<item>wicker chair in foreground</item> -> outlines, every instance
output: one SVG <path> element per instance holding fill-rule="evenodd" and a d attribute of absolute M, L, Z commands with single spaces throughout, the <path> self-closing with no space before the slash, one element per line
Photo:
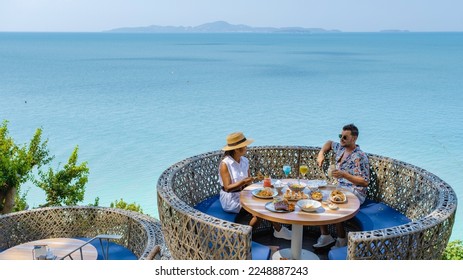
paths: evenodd
<path fill-rule="evenodd" d="M 20 244 L 41 239 L 69 237 L 67 238 L 83 237 L 92 238 L 100 234 L 111 234 L 123 236 L 114 242 L 123 246 L 132 252 L 140 260 L 159 258 L 159 252 L 161 248 L 165 248 L 159 221 L 146 215 L 140 214 L 135 212 L 112 208 L 84 206 L 66 206 L 64 207 L 51 207 L 22 211 L 4 215 L 0 215 L 0 251 L 2 251 Z"/>
<path fill-rule="evenodd" d="M 348 235 L 347 259 L 440 259 L 452 232 L 457 205 L 456 194 L 450 186 L 436 176 L 418 167 L 397 160 L 368 153 L 373 177 L 369 191 L 369 199 L 388 206 L 407 218 L 411 222 L 386 228 L 363 231 L 351 231 Z M 195 205 L 219 193 L 217 168 L 222 155 L 222 151 L 214 151 L 186 159 L 175 164 L 162 173 L 157 186 L 159 215 L 166 245 L 174 259 L 251 259 L 251 246 L 252 230 L 250 226 L 239 224 L 211 216 L 195 209 Z M 293 170 L 298 170 L 301 163 L 309 166 L 309 172 L 306 176 L 311 179 L 325 179 L 323 172 L 316 164 L 316 158 L 320 148 L 316 147 L 286 146 L 249 147 L 247 156 L 250 161 L 251 173 L 256 175 L 258 170 L 275 178 L 283 177 L 282 165 L 290 164 Z"/>

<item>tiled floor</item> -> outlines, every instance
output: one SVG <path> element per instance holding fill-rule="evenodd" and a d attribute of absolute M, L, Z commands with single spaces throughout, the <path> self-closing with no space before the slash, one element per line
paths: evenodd
<path fill-rule="evenodd" d="M 313 228 L 304 227 L 303 236 L 303 249 L 311 251 L 317 254 L 320 260 L 328 260 L 327 255 L 329 251 L 331 246 L 328 246 L 327 248 L 315 250 L 311 245 L 315 244 L 319 235 L 319 231 L 317 229 Z M 273 230 L 268 232 L 253 234 L 253 240 L 262 244 L 270 247 L 274 251 L 285 248 L 291 248 L 291 241 L 273 237 Z"/>

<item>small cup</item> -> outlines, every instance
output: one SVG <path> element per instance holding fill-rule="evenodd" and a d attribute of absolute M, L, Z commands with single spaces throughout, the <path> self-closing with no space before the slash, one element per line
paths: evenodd
<path fill-rule="evenodd" d="M 266 177 L 265 179 L 264 177 L 263 186 L 266 187 L 270 187 L 272 186 L 272 182 L 270 177 Z"/>

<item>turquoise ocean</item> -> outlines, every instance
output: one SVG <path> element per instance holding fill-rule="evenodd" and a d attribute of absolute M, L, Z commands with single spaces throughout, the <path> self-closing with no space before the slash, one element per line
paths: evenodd
<path fill-rule="evenodd" d="M 56 156 L 52 168 L 65 163 L 75 146 L 79 145 L 79 161 L 87 161 L 90 169 L 84 204 L 92 203 L 98 196 L 103 207 L 118 199 L 139 203 L 145 213 L 158 217 L 156 202 L 156 183 L 161 173 L 171 165 L 187 157 L 223 148 L 227 134 L 234 131 L 243 131 L 247 137 L 255 139 L 254 145 L 296 145 L 321 146 L 327 139 L 335 140 L 344 124 L 355 123 L 360 131 L 358 143 L 364 151 L 397 159 L 419 166 L 437 175 L 453 187 L 461 202 L 463 197 L 463 50 L 463 33 L 347 33 L 325 34 L 125 34 L 103 33 L 0 33 L 0 120 L 9 120 L 10 135 L 19 143 L 26 143 L 37 128 L 42 127 L 51 152 Z M 32 208 L 46 201 L 41 190 L 29 183 L 22 187 L 23 191 L 29 189 L 27 199 Z M 462 206 L 457 213 L 452 239 L 463 239 Z"/>

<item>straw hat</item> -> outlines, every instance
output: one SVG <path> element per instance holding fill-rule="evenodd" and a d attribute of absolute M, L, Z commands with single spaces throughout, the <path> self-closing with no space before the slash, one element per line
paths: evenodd
<path fill-rule="evenodd" d="M 252 139 L 246 139 L 246 138 L 242 132 L 236 132 L 229 134 L 226 139 L 227 145 L 221 150 L 226 151 L 233 150 L 241 148 L 247 146 L 253 142 L 255 141 Z"/>

